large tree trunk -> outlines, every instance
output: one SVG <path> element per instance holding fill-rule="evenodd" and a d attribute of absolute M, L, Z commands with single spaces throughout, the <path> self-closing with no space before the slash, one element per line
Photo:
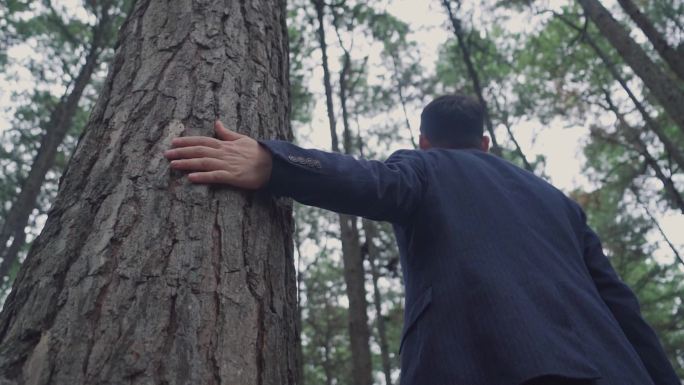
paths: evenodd
<path fill-rule="evenodd" d="M 352 384 L 357 385 L 369 385 L 373 384 L 371 355 L 369 346 L 370 332 L 368 327 L 367 306 L 365 287 L 365 278 L 356 217 L 340 214 L 339 218 L 346 289 L 349 302 L 348 316 L 352 362 Z M 340 152 L 338 136 L 337 135 L 335 113 L 333 107 L 333 94 L 328 63 L 324 18 L 325 3 L 321 0 L 312 0 L 316 10 L 318 22 L 317 34 L 323 59 L 324 81 L 328 117 L 331 135 L 332 151 Z M 348 127 L 345 97 L 345 86 L 341 84 L 341 95 L 343 99 L 343 115 L 345 127 L 344 138 L 345 149 L 348 154 L 351 145 L 350 134 Z M 345 68 L 342 72 L 342 81 L 347 70 L 348 60 L 346 60 Z"/>
<path fill-rule="evenodd" d="M 59 194 L 40 237 L 34 242 L 0 317 L 0 383 L 53 384 L 296 384 L 296 298 L 291 236 L 292 224 L 290 204 L 263 194 L 190 184 L 182 173 L 171 172 L 162 154 L 174 136 L 185 135 L 211 135 L 213 121 L 218 118 L 236 130 L 260 137 L 289 137 L 287 45 L 284 2 L 274 0 L 234 1 L 224 0 L 139 0 L 121 31 L 114 62 L 85 131 L 61 181 Z"/>
<path fill-rule="evenodd" d="M 646 53 L 629 35 L 625 29 L 598 0 L 577 0 L 584 10 L 588 18 L 596 25 L 599 30 L 643 82 L 653 96 L 658 100 L 672 120 L 676 123 L 680 130 L 684 133 L 684 115 L 680 112 L 684 104 L 684 91 L 675 79 L 670 76 L 648 57 Z"/>
<path fill-rule="evenodd" d="M 7 275 L 11 267 L 17 262 L 18 252 L 21 248 L 25 239 L 25 229 L 48 171 L 53 167 L 59 146 L 63 141 L 71 125 L 83 92 L 89 83 L 98 64 L 99 56 L 105 41 L 104 34 L 110 29 L 111 19 L 109 12 L 111 0 L 104 3 L 99 22 L 91 29 L 92 37 L 87 50 L 86 59 L 74 79 L 73 86 L 68 94 L 63 97 L 53 110 L 48 121 L 44 127 L 45 131 L 41 139 L 38 151 L 33 161 L 29 173 L 23 182 L 20 192 L 14 201 L 0 229 L 0 257 L 2 261 L 0 265 L 0 281 Z"/>
<path fill-rule="evenodd" d="M 645 14 L 643 14 L 632 0 L 617 0 L 623 9 L 640 28 L 663 59 L 677 76 L 684 81 L 684 55 L 669 45 L 665 38 L 655 27 Z"/>

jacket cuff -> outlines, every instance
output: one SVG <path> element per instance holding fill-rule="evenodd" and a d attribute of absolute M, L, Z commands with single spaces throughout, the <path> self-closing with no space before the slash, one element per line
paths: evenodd
<path fill-rule="evenodd" d="M 275 195 L 280 196 L 287 196 L 285 187 L 288 185 L 288 179 L 287 175 L 292 172 L 292 166 L 284 155 L 282 147 L 285 142 L 276 140 L 257 140 L 259 144 L 267 149 L 272 154 L 272 165 L 271 174 L 269 180 L 262 188 Z"/>

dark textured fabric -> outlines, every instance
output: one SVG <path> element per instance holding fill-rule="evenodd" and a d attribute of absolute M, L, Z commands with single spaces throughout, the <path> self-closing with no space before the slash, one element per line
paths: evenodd
<path fill-rule="evenodd" d="M 526 382 L 522 385 L 600 385 L 599 380 L 574 379 L 555 376 L 542 376 Z"/>
<path fill-rule="evenodd" d="M 481 151 L 436 149 L 424 151 L 400 150 L 384 162 L 355 159 L 349 156 L 304 149 L 283 141 L 261 141 L 274 155 L 273 173 L 267 187 L 274 194 L 291 197 L 304 204 L 393 223 L 400 254 L 406 294 L 405 323 L 400 345 L 402 385 L 517 385 L 546 374 L 579 379 L 601 379 L 600 385 L 680 385 L 653 330 L 643 321 L 636 298 L 616 274 L 602 250 L 598 237 L 587 225 L 582 209 L 558 190 L 541 179 L 497 157 Z"/>

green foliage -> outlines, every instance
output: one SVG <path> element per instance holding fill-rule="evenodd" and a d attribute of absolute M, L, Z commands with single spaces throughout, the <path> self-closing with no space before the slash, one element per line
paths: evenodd
<path fill-rule="evenodd" d="M 292 21 L 300 21 L 288 23 L 289 53 L 290 85 L 291 109 L 291 120 L 296 123 L 305 123 L 311 121 L 311 110 L 313 106 L 313 95 L 309 90 L 306 84 L 308 80 L 308 74 L 310 69 L 306 67 L 305 58 L 310 56 L 314 48 L 311 45 L 311 41 L 305 37 L 310 33 L 310 26 L 306 23 L 301 21 L 305 13 L 305 5 L 297 2 L 288 2 L 288 19 Z"/>
<path fill-rule="evenodd" d="M 9 110 L 8 127 L 0 127 L 0 166 L 4 171 L 0 176 L 0 218 L 4 218 L 27 176 L 57 105 L 66 98 L 93 42 L 93 32 L 102 19 L 105 6 L 109 6 L 108 17 L 113 21 L 103 33 L 103 39 L 99 41 L 100 69 L 105 69 L 107 60 L 112 56 L 115 36 L 131 4 L 132 0 L 109 0 L 101 2 L 83 2 L 79 11 L 85 11 L 87 17 L 77 17 L 75 9 L 48 0 L 36 1 L 22 1 L 10 0 L 0 5 L 0 39 L 7 44 L 0 44 L 0 70 L 4 71 L 1 80 L 10 85 L 13 105 Z M 33 215 L 29 219 L 27 229 L 27 243 L 20 248 L 20 261 L 26 252 L 30 243 L 39 233 L 47 211 L 56 195 L 59 178 L 74 148 L 78 137 L 84 128 L 91 108 L 98 94 L 103 71 L 97 71 L 81 99 L 66 138 L 59 146 L 55 161 L 43 182 Z M 3 289 L 8 289 L 19 265 L 15 263 Z M 8 57 L 7 52 L 17 53 Z M 28 73 L 22 72 L 22 68 L 28 69 Z"/>
<path fill-rule="evenodd" d="M 684 377 L 684 268 L 670 257 L 653 218 L 674 208 L 654 172 L 629 142 L 606 104 L 605 93 L 610 94 L 666 175 L 672 178 L 680 194 L 684 189 L 684 171 L 674 164 L 607 67 L 588 42 L 592 41 L 602 50 L 666 134 L 677 146 L 684 147 L 684 137 L 593 25 L 586 23 L 574 1 L 552 12 L 536 1 L 463 1 L 457 11 L 463 26 L 466 44 L 481 81 L 484 96 L 506 159 L 524 166 L 506 129 L 517 135 L 520 122 L 591 127 L 593 134 L 584 140 L 585 172 L 593 193 L 577 192 L 573 195 L 584 206 L 617 271 L 638 295 L 645 316 L 656 330 L 680 375 Z M 451 37 L 439 50 L 436 63 L 426 63 L 422 43 L 413 40 L 414 25 L 389 13 L 386 1 L 335 0 L 326 2 L 325 19 L 338 128 L 343 124 L 340 112 L 340 70 L 350 56 L 345 91 L 355 153 L 381 159 L 393 146 L 408 146 L 418 130 L 407 122 L 435 94 L 457 90 L 475 93 L 459 47 L 450 28 L 438 32 Z M 14 92 L 8 127 L 0 135 L 0 218 L 4 217 L 26 176 L 50 115 L 70 86 L 82 62 L 104 2 L 80 1 L 81 12 L 71 12 L 62 2 L 43 0 L 5 0 L 0 3 L 0 75 L 9 82 L 28 76 L 16 68 L 27 68 L 32 87 Z M 340 254 L 338 221 L 334 214 L 298 205 L 296 211 L 302 326 L 305 384 L 350 384 L 351 372 L 346 299 Z M 288 16 L 291 119 L 296 128 L 325 120 L 314 115 L 316 104 L 323 96 L 316 73 L 320 64 L 314 10 L 310 0 L 288 1 Z M 390 225 L 382 224 L 377 239 L 382 315 L 376 314 L 373 305 L 368 308 L 375 375 L 382 371 L 376 322 L 381 315 L 386 322 L 392 370 L 397 374 L 399 366 L 398 350 L 403 318 L 403 293 L 397 253 Z M 87 121 L 102 81 L 103 65 L 88 89 L 46 180 L 27 229 L 29 236 L 21 254 L 25 254 L 56 194 L 59 177 Z M 684 47 L 684 4 L 668 0 L 636 1 L 674 47 Z M 101 63 L 106 63 L 112 56 L 116 32 L 133 0 L 114 0 L 113 27 L 105 33 Z M 531 27 L 510 32 L 505 24 L 521 14 Z M 542 154 L 528 160 L 538 175 L 544 176 L 546 159 Z M 16 263 L 0 290 L 7 290 L 18 269 Z M 436 1 L 434 17 L 448 19 Z M 32 54 L 11 57 L 19 46 Z M 372 290 L 368 290 L 368 302 L 373 304 Z M 644 47 L 657 57 L 647 42 Z"/>
<path fill-rule="evenodd" d="M 684 273 L 678 261 L 665 262 L 656 260 L 654 254 L 656 247 L 652 240 L 655 224 L 652 219 L 644 215 L 645 206 L 633 200 L 638 177 L 641 171 L 639 163 L 634 159 L 625 158 L 623 148 L 597 140 L 588 145 L 585 151 L 588 159 L 587 166 L 595 170 L 601 170 L 600 175 L 605 175 L 601 188 L 591 193 L 575 193 L 575 197 L 583 204 L 588 216 L 590 224 L 598 233 L 616 271 L 634 291 L 639 299 L 644 317 L 655 330 L 664 346 L 680 376 L 684 377 L 684 317 L 684 304 L 681 300 L 684 296 Z"/>

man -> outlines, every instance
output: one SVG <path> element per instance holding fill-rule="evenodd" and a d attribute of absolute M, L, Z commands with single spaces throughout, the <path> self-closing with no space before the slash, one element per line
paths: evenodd
<path fill-rule="evenodd" d="M 283 141 L 267 140 L 257 141 L 216 124 L 217 139 L 205 137 L 185 137 L 173 139 L 174 148 L 165 153 L 173 169 L 190 171 L 189 180 L 196 183 L 222 183 L 248 189 L 266 188 L 276 195 L 291 197 L 304 204 L 393 223 L 400 254 L 406 291 L 405 323 L 400 345 L 402 384 L 463 385 L 552 385 L 569 384 L 632 385 L 674 385 L 680 383 L 654 332 L 641 317 L 638 302 L 628 287 L 620 281 L 604 254 L 598 236 L 587 226 L 585 214 L 577 204 L 540 178 L 488 153 L 489 138 L 483 135 L 483 109 L 475 100 L 462 95 L 445 95 L 427 105 L 421 115 L 420 150 L 399 150 L 384 161 L 358 160 L 346 155 L 304 149 Z"/>

